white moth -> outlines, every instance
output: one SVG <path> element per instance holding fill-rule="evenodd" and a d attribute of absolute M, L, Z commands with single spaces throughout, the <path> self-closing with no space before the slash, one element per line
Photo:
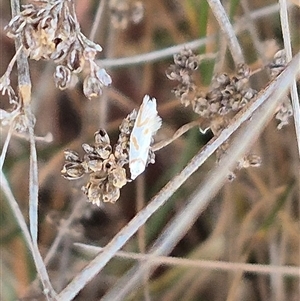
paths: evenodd
<path fill-rule="evenodd" d="M 129 157 L 129 166 L 131 175 L 131 179 L 133 180 L 144 171 L 147 163 L 148 156 L 151 140 L 152 137 L 161 126 L 161 118 L 157 115 L 156 104 L 156 99 L 154 98 L 150 99 L 149 95 L 145 95 L 141 106 L 139 110 L 130 136 Z"/>

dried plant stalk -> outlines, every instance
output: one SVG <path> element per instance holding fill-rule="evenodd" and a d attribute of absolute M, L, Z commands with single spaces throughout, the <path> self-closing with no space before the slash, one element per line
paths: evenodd
<path fill-rule="evenodd" d="M 149 265 L 153 266 L 166 265 L 174 266 L 191 267 L 195 267 L 201 269 L 211 269 L 223 271 L 236 271 L 243 270 L 244 272 L 248 272 L 258 274 L 270 274 L 274 273 L 282 275 L 300 277 L 299 268 L 292 266 L 277 266 L 258 264 L 251 264 L 241 263 L 227 262 L 215 260 L 214 261 L 208 260 L 198 260 L 174 257 L 170 256 L 162 256 L 150 254 L 145 254 L 122 251 L 118 251 L 114 256 L 126 259 L 132 259 L 140 262 L 148 260 Z M 91 256 L 95 256 L 101 252 L 104 248 L 80 243 L 73 244 L 85 255 Z"/>
<path fill-rule="evenodd" d="M 280 10 L 281 24 L 284 44 L 285 52 L 286 50 L 287 61 L 290 61 L 292 58 L 292 54 L 291 41 L 289 23 L 288 16 L 288 12 L 286 0 L 280 0 L 279 2 L 280 6 Z M 291 89 L 291 95 L 293 110 L 295 126 L 297 143 L 298 143 L 298 148 L 299 158 L 300 160 L 300 112 L 299 97 L 297 89 L 296 81 L 295 80 L 292 84 Z"/>

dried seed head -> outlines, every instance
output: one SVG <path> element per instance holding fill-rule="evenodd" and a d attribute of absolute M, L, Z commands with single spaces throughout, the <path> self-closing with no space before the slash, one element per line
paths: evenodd
<path fill-rule="evenodd" d="M 89 156 L 85 156 L 84 159 L 85 159 L 84 162 L 85 169 L 89 171 L 90 172 L 98 172 L 103 170 L 103 161 L 100 160 Z"/>
<path fill-rule="evenodd" d="M 54 77 L 56 86 L 63 90 L 64 89 L 68 88 L 70 86 L 72 75 L 70 69 L 62 65 L 58 65 L 54 74 Z"/>
<path fill-rule="evenodd" d="M 192 103 L 193 92 L 195 91 L 195 86 L 193 85 L 180 84 L 172 90 L 177 98 L 179 98 L 182 104 L 186 107 Z"/>
<path fill-rule="evenodd" d="M 62 176 L 67 179 L 70 180 L 78 179 L 82 177 L 85 173 L 85 170 L 82 164 L 81 163 L 73 162 L 69 162 L 64 165 L 62 170 L 61 171 Z"/>
<path fill-rule="evenodd" d="M 89 174 L 89 182 L 81 189 L 88 196 L 88 201 L 100 206 L 102 202 L 115 202 L 120 194 L 119 189 L 127 183 L 126 172 L 124 168 L 116 163 L 116 157 L 112 153 L 112 149 L 109 137 L 107 133 L 104 129 L 100 129 L 94 134 L 95 141 L 95 145 L 83 144 L 82 146 L 85 153 L 83 160 L 81 160 L 77 152 L 69 150 L 65 150 L 65 155 L 66 163 L 63 168 L 62 173 L 63 176 L 68 179 L 77 179 L 85 174 Z"/>
<path fill-rule="evenodd" d="M 125 0 L 111 0 L 109 4 L 112 25 L 116 28 L 120 29 L 124 29 L 123 30 L 127 28 L 129 23 L 131 22 L 135 23 L 135 24 L 140 22 L 143 18 L 144 14 L 144 7 L 142 2 L 141 1 L 129 2 Z"/>
<path fill-rule="evenodd" d="M 289 118 L 293 115 L 293 111 L 290 99 L 287 97 L 282 103 L 279 108 L 275 116 L 276 119 L 280 121 L 280 122 L 277 127 L 279 130 L 283 128 L 282 127 L 289 124 Z"/>
<path fill-rule="evenodd" d="M 72 150 L 65 150 L 64 152 L 65 160 L 68 162 L 73 162 L 82 163 L 82 159 L 81 161 L 79 154 L 76 152 Z"/>
<path fill-rule="evenodd" d="M 243 64 L 238 65 L 236 76 L 231 77 L 225 73 L 213 76 L 209 91 L 206 93 L 199 93 L 197 86 L 193 83 L 193 70 L 197 68 L 198 57 L 194 55 L 190 49 L 184 49 L 178 54 L 174 55 L 174 64 L 169 67 L 166 72 L 169 79 L 179 81 L 180 83 L 173 91 L 176 97 L 180 99 L 181 103 L 185 106 L 192 105 L 194 111 L 202 117 L 212 120 L 218 116 L 224 116 L 231 112 L 235 112 L 239 110 L 251 99 L 255 96 L 256 91 L 249 87 L 250 68 L 247 65 Z"/>
<path fill-rule="evenodd" d="M 103 69 L 98 69 L 95 74 L 96 76 L 104 86 L 107 86 L 111 84 L 112 82 L 112 81 L 111 77 L 107 74 L 106 70 L 102 68 Z"/>
<path fill-rule="evenodd" d="M 96 132 L 95 132 L 94 136 L 95 142 L 96 144 L 105 145 L 110 144 L 110 139 L 105 129 L 100 129 Z"/>
<path fill-rule="evenodd" d="M 112 156 L 108 156 L 110 157 L 104 160 L 103 161 L 103 171 L 107 173 L 108 174 L 114 169 L 116 168 L 116 164 L 114 155 L 110 155 Z"/>
<path fill-rule="evenodd" d="M 132 6 L 131 18 L 132 22 L 136 24 L 142 21 L 142 20 L 144 16 L 144 7 L 142 2 L 140 1 L 136 1 Z"/>
<path fill-rule="evenodd" d="M 82 71 L 83 67 L 87 61 L 90 65 L 90 75 L 85 79 L 84 91 L 88 98 L 100 95 L 102 91 L 102 86 L 106 86 L 111 83 L 111 79 L 104 69 L 100 69 L 94 61 L 97 52 L 102 50 L 101 46 L 94 43 L 88 39 L 82 34 L 74 12 L 72 1 L 36 1 L 29 5 L 23 6 L 24 10 L 18 15 L 13 18 L 6 27 L 7 35 L 12 38 L 20 37 L 24 48 L 31 59 L 39 60 L 44 59 L 48 60 L 52 59 L 58 65 L 54 75 L 56 86 L 63 90 L 75 82 L 73 80 L 73 75 Z"/>
<path fill-rule="evenodd" d="M 102 90 L 103 86 L 107 86 L 111 84 L 111 78 L 106 72 L 104 69 L 100 69 L 95 63 L 90 61 L 90 66 L 91 64 L 92 71 L 89 76 L 86 77 L 83 84 L 83 91 L 86 97 L 90 99 L 93 97 L 96 97 L 102 94 Z"/>
<path fill-rule="evenodd" d="M 112 152 L 112 148 L 111 145 L 104 145 L 106 146 L 99 145 L 101 146 L 96 146 L 95 150 L 98 155 L 99 155 L 101 159 L 108 159 Z"/>
<path fill-rule="evenodd" d="M 284 49 L 283 49 L 281 50 L 280 50 L 276 53 L 275 54 L 273 60 L 269 65 L 271 72 L 271 74 L 272 78 L 276 77 L 279 73 L 280 74 L 285 67 L 287 62 L 286 57 L 286 53 Z"/>
<path fill-rule="evenodd" d="M 87 196 L 88 201 L 92 203 L 92 204 L 96 204 L 97 206 L 101 206 L 102 200 L 102 190 L 98 184 L 90 182 L 88 182 L 86 186 L 82 187 L 82 190 Z"/>
<path fill-rule="evenodd" d="M 85 60 L 89 60 L 93 61 L 95 58 L 97 53 L 96 49 L 90 47 L 86 47 L 83 51 L 83 56 Z"/>
<path fill-rule="evenodd" d="M 249 79 L 251 72 L 251 71 L 248 65 L 244 64 L 245 63 L 241 63 L 237 65 L 236 77 L 239 79 L 241 79 L 245 78 Z"/>
<path fill-rule="evenodd" d="M 225 73 L 221 74 L 219 74 L 215 75 L 212 79 L 211 88 L 213 89 L 217 89 L 226 88 L 227 85 L 229 85 L 231 80 L 229 76 Z"/>
<path fill-rule="evenodd" d="M 176 54 L 173 56 L 175 65 L 176 65 L 182 68 L 188 68 L 186 69 L 196 70 L 198 67 L 199 62 L 197 56 L 193 53 L 191 49 L 184 48 L 179 54 Z"/>
<path fill-rule="evenodd" d="M 92 97 L 96 97 L 102 94 L 102 85 L 98 78 L 97 78 L 94 76 L 87 76 L 84 81 L 83 86 L 83 91 L 85 95 L 88 99 L 91 99 Z"/>
<path fill-rule="evenodd" d="M 76 48 L 77 43 L 74 43 L 70 48 L 68 54 L 66 58 L 66 65 L 72 72 L 77 73 L 81 72 L 85 61 L 83 56 L 82 53 L 82 49 L 78 48 Z"/>
<path fill-rule="evenodd" d="M 115 144 L 114 153 L 115 157 L 119 165 L 122 166 L 129 163 L 129 145 L 130 135 L 134 125 L 137 116 L 137 112 L 138 111 L 134 110 L 124 119 L 119 127 L 120 132 L 118 140 L 116 146 Z"/>
<path fill-rule="evenodd" d="M 83 145 L 82 143 L 82 147 L 84 151 L 88 154 L 92 154 L 96 151 L 95 150 L 94 146 L 92 146 L 88 144 L 84 143 Z"/>
<path fill-rule="evenodd" d="M 193 66 L 188 62 L 193 62 L 193 56 L 191 50 L 184 50 L 179 54 L 174 56 L 174 64 L 169 67 L 167 71 L 168 78 L 181 82 L 173 91 L 184 106 L 192 105 L 193 110 L 207 121 L 205 128 L 210 128 L 214 135 L 218 134 L 225 128 L 229 121 L 227 114 L 238 111 L 250 101 L 258 93 L 250 87 L 249 83 L 250 73 L 250 69 L 247 65 L 243 64 L 238 65 L 236 75 L 231 77 L 225 73 L 214 76 L 208 92 L 206 93 L 199 91 L 198 87 L 193 82 Z M 253 156 L 245 158 L 239 163 L 241 168 L 249 166 L 258 166 L 261 158 Z M 225 143 L 217 152 L 217 158 L 220 159 L 226 151 L 229 143 Z M 229 177 L 232 181 L 236 176 L 232 172 Z"/>
<path fill-rule="evenodd" d="M 114 203 L 119 199 L 120 195 L 120 189 L 114 186 L 112 183 L 108 182 L 103 185 L 103 187 L 102 192 L 103 190 L 102 198 L 103 202 L 109 202 Z"/>
<path fill-rule="evenodd" d="M 253 167 L 260 167 L 261 165 L 261 160 L 260 156 L 259 156 L 255 154 L 249 154 L 243 157 L 243 158 L 239 160 L 237 168 L 238 169 Z"/>
<path fill-rule="evenodd" d="M 228 181 L 230 181 L 231 182 L 235 180 L 236 176 L 237 175 L 233 172 L 231 172 L 227 175 Z"/>
<path fill-rule="evenodd" d="M 180 72 L 181 68 L 176 65 L 172 64 L 173 65 L 170 65 L 166 71 L 166 76 L 171 80 L 181 81 L 181 77 Z"/>
<path fill-rule="evenodd" d="M 112 171 L 108 176 L 108 181 L 112 183 L 114 187 L 118 188 L 122 188 L 127 182 L 126 176 L 126 172 L 125 169 L 120 166 L 116 166 L 116 168 L 112 170 Z"/>
<path fill-rule="evenodd" d="M 209 113 L 208 107 L 209 108 L 208 100 L 204 97 L 201 95 L 199 95 L 194 98 L 193 107 L 194 112 L 198 114 L 203 117 L 208 117 Z"/>

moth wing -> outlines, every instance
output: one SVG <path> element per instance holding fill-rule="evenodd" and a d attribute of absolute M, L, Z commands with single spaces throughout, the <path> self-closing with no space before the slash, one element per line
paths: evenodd
<path fill-rule="evenodd" d="M 138 112 L 132 132 L 130 138 L 129 161 L 129 165 L 131 173 L 131 178 L 134 179 L 145 170 L 146 162 L 147 164 L 148 155 L 152 137 L 155 133 L 161 126 L 161 118 L 157 115 L 156 104 L 156 98 L 150 99 L 149 95 L 145 95 L 141 106 Z"/>
<path fill-rule="evenodd" d="M 138 113 L 137 120 L 138 124 L 145 126 L 146 129 L 149 129 L 152 134 L 151 136 L 160 128 L 162 123 L 161 119 L 158 115 L 158 113 L 156 107 L 156 99 L 154 98 L 150 99 L 149 95 L 145 95 L 143 102 L 140 109 Z"/>

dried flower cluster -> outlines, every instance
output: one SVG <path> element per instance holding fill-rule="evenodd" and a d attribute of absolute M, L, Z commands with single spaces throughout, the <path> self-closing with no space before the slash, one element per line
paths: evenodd
<path fill-rule="evenodd" d="M 23 133 L 21 132 L 26 132 L 29 126 L 33 127 L 35 123 L 35 117 L 31 114 L 26 114 L 21 106 L 18 102 L 14 102 L 10 104 L 12 104 L 12 108 L 8 111 L 6 110 L 0 109 L 0 125 L 3 126 L 8 126 L 6 125 L 12 126 L 13 129 L 18 132 Z"/>
<path fill-rule="evenodd" d="M 239 110 L 255 96 L 257 92 L 250 87 L 249 84 L 250 71 L 249 67 L 243 64 L 238 66 L 237 74 L 232 77 L 225 73 L 214 76 L 209 91 L 206 93 L 202 92 L 195 84 L 193 78 L 193 74 L 199 65 L 198 57 L 189 49 L 183 49 L 180 53 L 174 55 L 174 64 L 171 65 L 167 71 L 167 76 L 169 79 L 179 81 L 180 83 L 173 91 L 176 97 L 180 98 L 181 103 L 185 106 L 191 105 L 194 111 L 202 117 L 211 121 L 211 122 L 220 116 L 224 116 L 231 112 L 235 112 Z"/>
<path fill-rule="evenodd" d="M 129 164 L 130 136 L 136 120 L 137 114 L 136 110 L 133 110 L 122 122 L 119 128 L 120 132 L 118 140 L 114 147 L 111 146 L 110 139 L 106 131 L 101 129 L 95 133 L 95 141 L 94 145 L 84 144 L 82 146 L 85 153 L 82 160 L 77 152 L 70 150 L 65 150 L 65 163 L 61 172 L 64 178 L 71 180 L 79 179 L 85 175 L 89 175 L 89 179 L 86 185 L 82 187 L 82 191 L 86 194 L 88 201 L 99 206 L 104 202 L 108 202 L 115 203 L 118 199 L 120 195 L 120 189 L 129 181 L 126 175 L 126 170 L 124 166 Z M 149 150 L 147 164 L 155 162 L 155 156 L 151 148 Z"/>
<path fill-rule="evenodd" d="M 276 128 L 281 129 L 283 126 L 288 124 L 288 120 L 293 114 L 292 106 L 291 103 L 290 99 L 287 95 L 286 97 L 278 109 L 277 114 L 276 112 L 275 118 L 280 121 L 280 122 Z M 273 60 L 270 65 L 271 77 L 274 78 L 280 74 L 286 65 L 287 61 L 286 60 L 286 55 L 285 50 L 279 50 L 274 56 Z"/>
<path fill-rule="evenodd" d="M 103 202 L 110 202 L 114 203 L 120 196 L 120 190 L 127 182 L 125 169 L 119 163 L 112 150 L 109 137 L 105 130 L 101 129 L 95 133 L 95 145 L 83 144 L 82 146 L 85 154 L 82 160 L 77 152 L 70 150 L 65 150 L 65 158 L 66 162 L 62 170 L 62 175 L 69 180 L 81 178 L 84 174 L 89 174 L 89 180 L 86 186 L 82 188 L 83 192 L 87 195 L 89 201 L 99 206 Z"/>
<path fill-rule="evenodd" d="M 228 125 L 230 118 L 250 101 L 258 92 L 251 88 L 249 82 L 250 74 L 250 70 L 248 66 L 244 64 L 240 64 L 237 68 L 237 72 L 233 77 L 225 73 L 215 75 L 212 80 L 208 92 L 201 91 L 194 82 L 193 75 L 199 64 L 198 56 L 193 53 L 191 49 L 183 49 L 180 53 L 174 55 L 174 63 L 168 69 L 166 74 L 169 79 L 178 81 L 179 85 L 173 89 L 175 96 L 180 99 L 181 103 L 186 107 L 191 105 L 195 113 L 199 114 L 205 120 L 204 124 L 208 127 L 204 130 L 199 128 L 204 133 L 209 127 L 215 135 Z M 261 160 L 259 156 L 252 154 L 248 154 L 241 159 L 237 164 L 236 169 L 246 168 L 250 166 L 260 166 Z M 227 150 L 228 146 L 228 140 L 217 152 L 218 162 Z M 233 173 L 228 176 L 231 180 L 235 178 L 235 174 Z"/>
<path fill-rule="evenodd" d="M 126 29 L 128 26 L 130 22 L 132 22 L 136 24 L 140 22 L 143 18 L 144 14 L 144 7 L 142 2 L 134 0 L 135 1 L 121 0 L 112 0 L 109 2 L 109 6 L 111 17 L 111 21 L 114 27 L 120 29 Z"/>
<path fill-rule="evenodd" d="M 88 39 L 81 33 L 79 24 L 76 18 L 73 1 L 67 0 L 37 1 L 23 6 L 24 10 L 12 19 L 6 27 L 7 35 L 12 38 L 21 37 L 22 45 L 29 57 L 36 60 L 44 59 L 47 60 L 53 60 L 57 65 L 54 75 L 56 86 L 62 89 L 71 87 L 75 81 L 77 73 L 81 72 L 86 62 L 89 64 L 89 73 L 84 80 L 83 87 L 84 94 L 89 98 L 102 94 L 102 87 L 111 84 L 111 79 L 104 69 L 100 68 L 95 62 L 95 55 L 102 50 L 101 46 L 96 44 Z"/>

